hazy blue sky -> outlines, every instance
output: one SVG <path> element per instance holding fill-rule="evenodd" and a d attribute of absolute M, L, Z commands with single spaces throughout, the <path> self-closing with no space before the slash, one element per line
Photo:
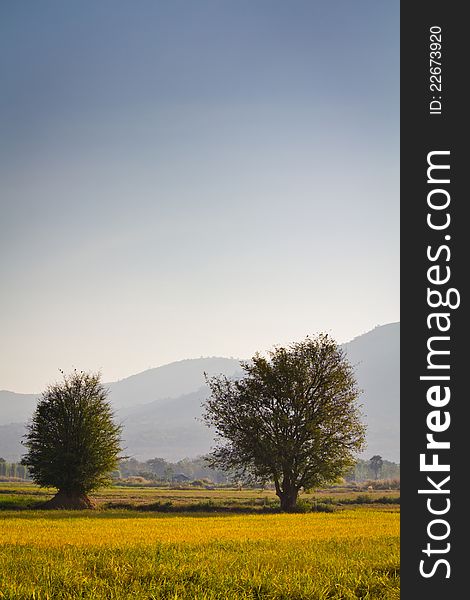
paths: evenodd
<path fill-rule="evenodd" d="M 245 357 L 276 344 L 293 341 L 320 330 L 332 333 L 341 343 L 377 325 L 399 320 L 399 44 L 398 1 L 275 0 L 29 1 L 0 4 L 0 63 L 2 90 L 0 97 L 0 284 L 0 388 L 32 392 L 57 378 L 59 368 L 101 369 L 107 381 L 178 359 L 211 355 Z"/>

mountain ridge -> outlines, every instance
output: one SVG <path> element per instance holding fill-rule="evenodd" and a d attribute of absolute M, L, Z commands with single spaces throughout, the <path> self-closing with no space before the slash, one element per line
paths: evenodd
<path fill-rule="evenodd" d="M 240 372 L 240 360 L 222 357 L 205 357 L 177 361 L 138 373 L 117 381 L 105 384 L 110 391 L 110 400 L 118 418 L 124 425 L 124 443 L 127 453 L 141 460 L 158 456 L 171 460 L 203 454 L 209 451 L 214 435 L 201 421 L 201 404 L 208 395 L 203 373 L 207 371 L 209 375 L 222 373 L 230 377 Z M 364 392 L 359 400 L 368 426 L 366 455 L 379 454 L 389 460 L 399 461 L 399 337 L 400 323 L 396 322 L 377 327 L 341 345 L 355 370 L 359 386 Z M 17 394 L 3 389 L 0 393 L 0 455 L 9 460 L 16 459 L 24 450 L 19 443 L 18 435 L 31 415 L 38 398 L 38 394 Z M 16 415 L 20 417 L 9 421 L 5 420 Z"/>

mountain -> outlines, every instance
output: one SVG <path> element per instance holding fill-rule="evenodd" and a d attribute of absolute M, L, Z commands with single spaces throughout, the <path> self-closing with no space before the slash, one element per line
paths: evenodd
<path fill-rule="evenodd" d="M 111 402 L 114 408 L 118 410 L 134 407 L 152 402 L 163 402 L 170 398 L 175 398 L 192 392 L 202 387 L 205 381 L 204 374 L 212 375 L 220 373 L 231 376 L 240 369 L 238 360 L 218 357 L 203 358 L 182 360 L 148 370 L 118 381 L 104 384 L 109 390 Z M 2 390 L 0 394 L 0 425 L 5 425 L 10 423 L 27 421 L 33 412 L 40 394 L 20 394 Z"/>
<path fill-rule="evenodd" d="M 21 394 L 4 390 L 0 390 L 0 426 L 3 425 L 16 422 L 23 422 L 28 420 L 33 412 L 39 397 L 39 394 Z"/>
<path fill-rule="evenodd" d="M 191 405 L 186 408 L 180 406 L 186 397 L 196 390 L 201 390 L 205 382 L 204 373 L 211 375 L 222 373 L 230 377 L 240 370 L 238 360 L 220 357 L 189 359 L 154 368 L 118 381 L 104 384 L 110 391 L 109 397 L 119 420 L 125 424 L 125 443 L 129 454 L 150 457 L 161 448 L 165 456 L 179 456 L 177 448 L 181 446 L 182 456 L 193 456 L 199 454 L 207 439 L 213 439 L 205 427 L 191 431 L 191 426 L 195 423 L 193 415 L 188 415 L 188 411 L 193 412 Z M 25 432 L 24 424 L 31 417 L 40 394 L 19 394 L 9 391 L 0 391 L 0 456 L 9 461 L 15 461 L 25 452 L 20 442 L 22 436 Z M 140 407 L 150 405 L 154 408 L 163 404 L 163 414 L 171 413 L 169 398 L 175 399 L 174 406 L 178 408 L 180 421 L 185 425 L 167 431 L 155 426 L 154 419 L 147 424 L 138 420 Z M 137 418 L 128 420 L 128 416 L 135 409 Z M 160 421 L 160 412 L 155 417 Z M 157 438 L 159 445 L 154 445 Z"/>
<path fill-rule="evenodd" d="M 0 457 L 2 457 L 8 462 L 17 462 L 22 454 L 24 454 L 25 450 L 21 443 L 22 437 L 26 432 L 24 423 L 13 423 L 6 425 L 0 425 Z"/>
<path fill-rule="evenodd" d="M 157 456 L 173 461 L 186 457 L 193 457 L 209 452 L 213 439 L 213 434 L 200 420 L 202 411 L 201 404 L 208 396 L 208 389 L 204 386 L 195 392 L 162 402 L 156 402 L 132 410 L 120 411 L 119 416 L 124 428 L 124 442 L 127 449 L 126 453 L 140 459 L 145 459 Z"/>
<path fill-rule="evenodd" d="M 139 459 L 146 459 L 157 456 L 172 460 L 204 454 L 209 450 L 213 439 L 211 431 L 200 422 L 201 404 L 208 395 L 204 382 L 204 370 L 210 375 L 221 373 L 231 377 L 240 371 L 239 361 L 225 358 L 200 358 L 181 361 L 146 371 L 107 385 L 110 391 L 110 398 L 119 420 L 124 426 L 123 436 L 127 454 Z M 367 333 L 355 338 L 342 346 L 355 369 L 359 386 L 364 391 L 360 399 L 365 420 L 368 426 L 367 437 L 368 444 L 363 459 L 378 454 L 389 460 L 399 461 L 399 345 L 400 327 L 399 322 L 378 327 Z M 38 396 L 0 392 L 0 425 L 13 421 L 23 421 L 31 414 L 31 410 L 25 414 L 26 409 L 34 406 Z M 11 461 L 24 451 L 18 442 L 23 428 L 20 424 L 0 426 L 0 455 Z M 21 418 L 11 418 L 19 414 Z"/>
<path fill-rule="evenodd" d="M 360 401 L 367 426 L 367 446 L 363 458 L 369 458 L 376 454 L 399 463 L 400 456 L 400 323 L 394 323 L 377 327 L 366 334 L 356 337 L 350 342 L 343 345 L 350 363 L 354 366 L 359 387 L 363 390 Z"/>
<path fill-rule="evenodd" d="M 217 357 L 188 359 L 175 362 L 159 367 L 153 368 L 113 383 L 105 384 L 110 391 L 110 396 L 113 406 L 117 409 L 125 407 L 132 407 L 145 403 L 164 401 L 168 398 L 175 398 L 192 392 L 204 385 L 204 373 L 211 375 L 222 373 L 228 376 L 233 375 L 239 368 L 239 360 Z"/>
<path fill-rule="evenodd" d="M 378 454 L 389 460 L 399 462 L 399 337 L 400 331 L 399 322 L 378 327 L 342 346 L 350 362 L 354 366 L 359 386 L 363 391 L 360 400 L 364 417 L 368 426 L 367 437 L 367 447 L 362 457 L 366 458 Z M 125 438 L 128 448 L 136 458 L 149 458 L 157 455 L 170 460 L 176 460 L 185 456 L 192 456 L 205 453 L 210 449 L 213 438 L 212 434 L 201 421 L 201 404 L 208 395 L 208 388 L 203 387 L 192 393 L 163 402 L 159 401 L 121 412 L 125 429 Z M 158 447 L 158 452 L 153 452 L 154 447 Z"/>

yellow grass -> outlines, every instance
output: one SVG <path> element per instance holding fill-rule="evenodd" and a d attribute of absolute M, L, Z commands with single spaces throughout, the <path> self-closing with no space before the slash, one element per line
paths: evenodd
<path fill-rule="evenodd" d="M 109 510 L 84 512 L 50 511 L 4 511 L 0 513 L 0 600 L 177 600 L 399 600 L 399 513 L 396 507 L 377 509 L 371 507 L 330 513 L 284 514 L 231 514 L 223 515 L 196 513 L 162 514 Z"/>
<path fill-rule="evenodd" d="M 322 513 L 304 514 L 247 515 L 198 517 L 194 516 L 118 517 L 97 519 L 91 516 L 78 517 L 64 513 L 62 519 L 51 519 L 38 512 L 36 519 L 16 517 L 5 523 L 0 534 L 0 543 L 32 545 L 37 547 L 86 546 L 127 547 L 131 545 L 150 545 L 156 543 L 182 543 L 197 544 L 215 541 L 233 541 L 254 542 L 258 541 L 307 542 L 314 540 L 337 540 L 354 539 L 359 545 L 362 539 L 370 541 L 370 537 L 398 536 L 398 513 L 381 511 L 355 511 L 343 511 L 334 515 Z"/>

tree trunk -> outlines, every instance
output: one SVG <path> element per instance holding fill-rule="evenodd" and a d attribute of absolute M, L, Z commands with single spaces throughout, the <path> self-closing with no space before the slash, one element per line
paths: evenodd
<path fill-rule="evenodd" d="M 294 488 L 294 489 L 283 490 L 279 490 L 277 494 L 280 499 L 281 510 L 285 512 L 291 512 L 295 510 L 298 496 L 298 490 Z"/>
<path fill-rule="evenodd" d="M 97 507 L 95 505 L 86 494 L 78 492 L 67 492 L 63 490 L 59 490 L 55 496 L 40 507 L 47 509 L 59 509 L 74 510 L 93 509 Z"/>

